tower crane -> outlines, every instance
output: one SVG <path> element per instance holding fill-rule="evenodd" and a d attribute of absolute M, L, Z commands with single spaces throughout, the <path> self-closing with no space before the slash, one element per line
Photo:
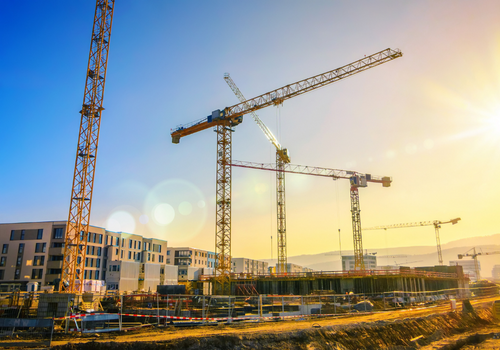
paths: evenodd
<path fill-rule="evenodd" d="M 243 115 L 269 106 L 282 104 L 286 100 L 346 78 L 403 56 L 400 50 L 386 49 L 336 69 L 296 82 L 263 94 L 238 104 L 213 111 L 211 115 L 191 123 L 176 127 L 171 133 L 172 143 L 179 143 L 181 138 L 207 129 L 215 127 L 215 131 L 217 135 L 216 201 L 216 242 L 215 246 L 216 260 L 216 276 L 215 293 L 229 294 L 230 285 L 231 259 L 231 179 L 232 137 L 233 128 L 243 122 Z"/>
<path fill-rule="evenodd" d="M 435 230 L 437 250 L 439 265 L 443 265 L 443 261 L 441 249 L 439 230 L 442 224 L 446 224 L 450 223 L 454 225 L 459 222 L 462 218 L 456 218 L 448 221 L 443 222 L 439 220 L 422 222 L 410 223 L 396 224 L 384 226 L 377 226 L 368 228 L 364 228 L 364 230 L 376 230 L 383 229 L 385 230 L 395 228 L 404 228 L 424 226 L 434 226 Z"/>
<path fill-rule="evenodd" d="M 285 164 L 283 169 L 279 169 L 284 172 L 308 175 L 317 176 L 330 177 L 334 179 L 349 179 L 351 185 L 350 189 L 351 213 L 353 232 L 354 253 L 355 263 L 355 270 L 364 270 L 365 268 L 363 251 L 360 213 L 359 196 L 358 187 L 367 187 L 367 182 L 376 183 L 380 183 L 385 187 L 390 187 L 392 180 L 389 176 L 377 176 L 369 174 L 363 174 L 358 172 L 317 167 L 306 166 L 289 164 Z M 278 171 L 278 165 L 274 164 L 259 163 L 238 161 L 232 161 L 231 166 L 254 169 L 273 171 Z"/>
<path fill-rule="evenodd" d="M 96 5 L 84 93 L 83 104 L 80 112 L 81 120 L 76 156 L 68 221 L 67 220 L 61 279 L 58 291 L 72 293 L 80 293 L 83 287 L 84 267 L 89 227 L 98 141 L 99 135 L 101 116 L 103 109 L 103 98 L 105 82 L 114 6 L 114 0 L 97 0 Z"/>
<path fill-rule="evenodd" d="M 480 274 L 479 264 L 477 258 L 478 255 L 491 255 L 500 254 L 500 251 L 486 252 L 476 252 L 476 248 L 475 247 L 462 254 L 458 254 L 458 259 L 461 259 L 465 257 L 472 257 L 474 261 L 474 265 L 476 277 L 476 281 L 478 281 L 481 279 Z M 468 252 L 473 251 L 473 254 Z"/>
<path fill-rule="evenodd" d="M 277 245 L 278 253 L 277 274 L 285 273 L 287 265 L 286 234 L 286 212 L 285 189 L 285 178 L 284 165 L 291 162 L 287 148 L 282 147 L 269 128 L 263 122 L 253 110 L 250 114 L 254 120 L 269 140 L 276 148 L 276 163 L 277 167 L 276 176 L 276 192 L 277 214 L 277 236 L 278 240 Z M 241 102 L 245 102 L 247 98 L 245 98 L 228 73 L 223 76 L 226 82 L 237 97 Z"/>

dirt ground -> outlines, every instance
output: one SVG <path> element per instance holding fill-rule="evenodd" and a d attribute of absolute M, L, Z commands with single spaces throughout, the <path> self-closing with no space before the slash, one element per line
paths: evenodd
<path fill-rule="evenodd" d="M 494 318 L 491 311 L 492 302 L 500 298 L 496 297 L 471 302 L 474 310 L 470 312 L 462 312 L 462 304 L 458 303 L 456 311 L 452 312 L 449 305 L 425 309 L 403 310 L 365 315 L 352 314 L 347 317 L 339 317 L 255 323 L 238 323 L 186 328 L 177 327 L 147 328 L 126 332 L 102 333 L 98 335 L 79 334 L 55 335 L 52 344 L 53 349 L 68 350 L 88 350 L 111 349 L 128 350 L 157 349 L 303 349 L 311 350 L 320 349 L 392 349 L 396 350 L 409 349 L 500 349 L 500 321 Z M 2 348 L 16 348 L 29 347 L 29 343 L 16 343 L 11 341 L 0 342 Z"/>

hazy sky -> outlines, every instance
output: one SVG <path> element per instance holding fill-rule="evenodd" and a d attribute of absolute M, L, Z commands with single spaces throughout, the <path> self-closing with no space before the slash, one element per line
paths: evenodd
<path fill-rule="evenodd" d="M 222 76 L 228 71 L 247 98 L 341 66 L 387 48 L 400 48 L 403 57 L 329 86 L 286 101 L 280 109 L 272 107 L 257 112 L 289 150 L 294 164 L 354 170 L 394 178 L 390 189 L 374 183 L 360 191 L 362 227 L 410 222 L 463 218 L 459 224 L 441 228 L 441 241 L 499 233 L 500 161 L 500 1 L 488 1 L 228 1 L 145 1 L 117 0 L 114 16 L 91 218 L 91 224 L 164 239 L 174 246 L 193 246 L 213 251 L 215 240 L 215 204 L 216 136 L 211 129 L 183 138 L 178 146 L 171 143 L 170 128 L 208 116 L 212 111 L 238 103 Z M 2 127 L 0 141 L 0 222 L 67 220 L 79 124 L 95 1 L 54 2 L 25 0 L 21 9 L 15 1 L 0 1 L 1 50 L 0 98 Z M 338 249 L 338 231 L 340 227 L 343 249 L 353 249 L 348 182 L 298 175 L 286 175 L 288 255 L 316 253 Z M 233 170 L 232 256 L 271 258 L 271 235 L 276 245 L 275 174 L 237 168 Z M 233 135 L 233 160 L 275 162 L 275 150 L 248 115 Z M 380 249 L 388 247 L 436 244 L 433 227 L 364 232 L 363 248 Z"/>

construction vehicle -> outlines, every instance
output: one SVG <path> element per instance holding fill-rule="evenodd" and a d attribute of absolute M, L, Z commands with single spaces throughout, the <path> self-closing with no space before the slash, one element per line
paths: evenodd
<path fill-rule="evenodd" d="M 359 197 L 358 187 L 367 187 L 367 183 L 380 183 L 385 187 L 390 187 L 392 180 L 389 176 L 376 176 L 369 174 L 363 174 L 358 172 L 334 169 L 289 164 L 285 164 L 283 168 L 279 170 L 284 172 L 307 175 L 329 177 L 335 179 L 348 179 L 350 182 L 351 215 L 353 231 L 354 254 L 355 262 L 355 270 L 365 270 L 364 257 L 363 253 Z M 259 163 L 238 161 L 234 161 L 231 166 L 261 170 L 278 171 L 278 165 L 274 164 Z"/>
<path fill-rule="evenodd" d="M 94 180 L 101 116 L 103 109 L 103 99 L 105 83 L 110 39 L 115 0 L 97 0 L 96 5 L 86 78 L 80 125 L 69 213 L 66 229 L 61 279 L 59 286 L 59 292 L 78 293 L 82 292 L 86 255 L 87 240 L 89 229 Z"/>
<path fill-rule="evenodd" d="M 330 84 L 403 56 L 400 50 L 386 49 L 336 69 L 284 86 L 238 104 L 213 111 L 211 115 L 191 123 L 176 127 L 171 133 L 172 143 L 179 143 L 181 138 L 214 127 L 217 135 L 216 201 L 216 242 L 215 251 L 217 259 L 215 271 L 217 278 L 215 289 L 215 293 L 228 294 L 230 287 L 229 281 L 231 269 L 231 180 L 232 136 L 233 128 L 243 122 L 243 115 L 269 106 L 282 104 L 284 101 L 305 93 Z"/>
<path fill-rule="evenodd" d="M 456 218 L 451 220 L 443 222 L 435 220 L 435 221 L 420 222 L 410 223 L 396 224 L 384 226 L 379 226 L 364 228 L 364 230 L 375 230 L 384 229 L 384 230 L 396 228 L 404 228 L 424 226 L 434 226 L 435 230 L 436 240 L 438 259 L 439 265 L 443 265 L 443 261 L 441 247 L 439 230 L 441 227 L 441 225 L 450 223 L 454 226 L 462 218 Z"/>
<path fill-rule="evenodd" d="M 477 258 L 477 256 L 482 255 L 491 255 L 500 254 L 500 251 L 486 252 L 476 252 L 476 248 L 474 247 L 467 251 L 466 253 L 462 254 L 458 254 L 458 259 L 462 259 L 465 257 L 472 257 L 474 261 L 474 267 L 476 276 L 476 280 L 477 282 L 481 280 L 479 264 Z M 468 252 L 473 251 L 473 254 Z"/>

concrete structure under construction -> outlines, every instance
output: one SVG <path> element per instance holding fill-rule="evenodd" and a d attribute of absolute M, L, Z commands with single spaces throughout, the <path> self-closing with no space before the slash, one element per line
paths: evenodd
<path fill-rule="evenodd" d="M 232 281 L 232 293 L 236 294 L 237 290 L 253 290 L 259 294 L 298 295 L 306 295 L 317 292 L 329 292 L 333 294 L 357 293 L 374 294 L 397 291 L 410 292 L 426 292 L 438 290 L 457 288 L 468 289 L 469 276 L 463 274 L 462 266 L 435 266 L 417 268 L 401 267 L 397 270 L 373 270 L 359 271 L 313 272 L 290 274 L 279 276 L 258 276 L 254 278 L 240 278 L 234 274 Z M 236 287 L 238 285 L 245 286 L 245 288 Z"/>

